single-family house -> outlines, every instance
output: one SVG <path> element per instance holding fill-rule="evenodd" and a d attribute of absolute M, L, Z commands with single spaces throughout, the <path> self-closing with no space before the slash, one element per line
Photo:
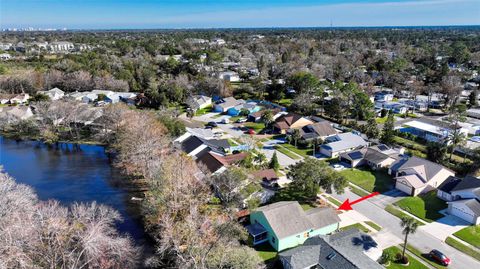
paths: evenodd
<path fill-rule="evenodd" d="M 367 165 L 373 170 L 390 167 L 394 162 L 400 158 L 403 153 L 403 149 L 393 149 L 385 145 L 381 144 L 379 145 L 371 146 L 348 152 L 342 153 L 339 156 L 339 160 L 344 163 L 353 168 L 362 166 Z"/>
<path fill-rule="evenodd" d="M 316 236 L 329 234 L 338 229 L 340 219 L 335 210 L 329 207 L 321 208 L 315 208 L 304 211 L 297 201 L 283 201 L 263 206 L 258 208 L 250 214 L 250 225 L 246 226 L 248 231 L 253 240 L 253 246 L 261 243 L 268 242 L 275 250 L 280 251 L 303 244 L 307 239 Z"/>
<path fill-rule="evenodd" d="M 267 110 L 260 110 L 249 114 L 248 116 L 248 120 L 252 122 L 257 122 L 261 121 L 262 117 L 265 112 L 265 111 L 269 111 Z M 287 114 L 286 112 L 281 112 L 283 111 L 279 108 L 275 108 L 270 110 L 272 113 L 273 117 L 272 117 L 274 121 L 277 119 L 281 116 Z"/>
<path fill-rule="evenodd" d="M 25 120 L 30 118 L 34 115 L 30 107 L 31 106 L 8 106 L 6 107 L 0 107 L 0 118 L 6 121 L 7 122 L 19 120 Z"/>
<path fill-rule="evenodd" d="M 301 139 L 306 141 L 319 140 L 325 140 L 326 138 L 337 134 L 337 131 L 334 129 L 329 121 L 322 121 L 318 122 L 315 122 L 315 123 L 304 126 L 299 129 Z"/>
<path fill-rule="evenodd" d="M 351 151 L 358 148 L 367 146 L 368 142 L 363 139 L 362 137 L 351 132 L 346 133 L 342 133 L 329 137 L 324 141 L 327 143 L 320 146 L 320 153 L 326 156 L 331 158 L 336 157 L 340 154 L 346 152 Z"/>
<path fill-rule="evenodd" d="M 224 81 L 233 82 L 238 82 L 240 81 L 240 77 L 238 73 L 233 71 L 224 71 L 226 72 L 221 72 L 218 74 L 218 78 L 224 80 Z"/>
<path fill-rule="evenodd" d="M 480 119 L 480 108 L 471 108 L 466 111 L 468 117 L 479 119 Z"/>
<path fill-rule="evenodd" d="M 395 127 L 401 132 L 409 133 L 416 136 L 420 137 L 428 141 L 433 142 L 441 142 L 446 140 L 452 133 L 457 132 L 464 134 L 466 137 L 468 134 L 468 129 L 461 127 L 463 126 L 453 124 L 445 121 L 430 119 L 431 118 L 422 117 L 406 122 L 402 122 L 401 126 Z"/>
<path fill-rule="evenodd" d="M 369 235 L 362 232 L 355 228 L 347 230 L 330 235 L 312 237 L 306 240 L 303 245 L 279 253 L 279 257 L 284 269 L 310 269 L 314 268 L 329 269 L 381 269 L 385 267 L 376 262 L 381 256 L 382 251 L 377 242 Z"/>
<path fill-rule="evenodd" d="M 212 105 L 212 98 L 204 95 L 195 95 L 187 98 L 186 103 L 189 107 L 195 111 L 201 109 L 208 107 Z"/>
<path fill-rule="evenodd" d="M 480 225 L 480 179 L 472 176 L 468 176 L 462 179 L 451 177 L 442 184 L 439 187 L 437 191 L 437 197 L 448 202 L 448 208 L 447 210 L 448 214 L 456 216 L 466 221 L 475 225 Z"/>
<path fill-rule="evenodd" d="M 379 102 L 388 102 L 393 101 L 394 95 L 392 92 L 388 91 L 382 91 L 375 93 L 374 97 L 374 101 Z"/>
<path fill-rule="evenodd" d="M 289 114 L 281 116 L 275 120 L 274 127 L 275 131 L 282 134 L 286 134 L 288 130 L 293 129 L 299 129 L 307 125 L 313 124 L 314 123 L 310 120 L 300 115 L 293 113 L 289 113 Z"/>
<path fill-rule="evenodd" d="M 380 101 L 375 103 L 375 107 L 376 107 L 391 111 L 396 114 L 404 114 L 408 112 L 409 108 L 406 104 L 398 102 L 384 101 Z"/>
<path fill-rule="evenodd" d="M 410 158 L 404 158 L 398 160 L 392 164 L 388 172 L 391 175 L 395 177 L 395 188 L 409 195 L 414 196 L 436 189 L 451 176 L 454 176 L 454 172 L 437 163 L 432 162 L 425 159 L 414 156 Z"/>
<path fill-rule="evenodd" d="M 183 151 L 188 155 L 195 159 L 199 157 L 199 154 L 203 154 L 203 151 L 212 151 L 223 155 L 230 152 L 230 145 L 227 139 L 205 139 L 201 137 L 194 135 L 190 132 L 187 132 L 174 140 L 174 145 L 179 148 Z"/>
<path fill-rule="evenodd" d="M 25 94 L 20 94 L 10 99 L 10 103 L 13 104 L 23 104 L 27 102 L 30 97 L 31 96 L 27 93 L 23 93 Z"/>
<path fill-rule="evenodd" d="M 261 109 L 260 108 L 255 102 L 250 102 L 246 103 L 240 104 L 239 105 L 232 107 L 227 110 L 227 114 L 231 116 L 237 116 L 243 111 L 245 111 L 250 114 L 251 113 L 257 112 Z"/>
<path fill-rule="evenodd" d="M 264 170 L 260 170 L 253 173 L 254 178 L 261 180 L 261 184 L 267 187 L 275 187 L 279 179 L 279 177 L 275 171 L 274 169 L 262 169 Z"/>
<path fill-rule="evenodd" d="M 56 87 L 52 89 L 47 91 L 39 91 L 39 93 L 47 96 L 53 101 L 61 99 L 65 95 L 64 91 L 60 90 L 60 89 Z"/>
<path fill-rule="evenodd" d="M 237 106 L 246 103 L 243 99 L 238 99 L 238 100 L 233 97 L 228 97 L 220 100 L 214 105 L 214 112 L 221 113 L 226 113 L 228 110 L 229 109 Z"/>

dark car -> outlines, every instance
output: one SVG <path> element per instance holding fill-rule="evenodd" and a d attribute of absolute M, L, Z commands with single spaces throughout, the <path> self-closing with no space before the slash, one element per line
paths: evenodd
<path fill-rule="evenodd" d="M 431 258 L 435 260 L 441 264 L 445 266 L 448 266 L 451 262 L 450 258 L 449 258 L 446 256 L 441 252 L 435 249 L 433 249 L 429 254 Z"/>
<path fill-rule="evenodd" d="M 208 122 L 207 125 L 208 126 L 212 127 L 216 127 L 219 125 L 215 122 L 211 121 L 212 122 Z"/>

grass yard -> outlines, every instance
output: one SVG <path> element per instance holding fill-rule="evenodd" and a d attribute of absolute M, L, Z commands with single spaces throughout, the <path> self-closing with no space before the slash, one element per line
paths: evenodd
<path fill-rule="evenodd" d="M 360 223 L 357 223 L 350 225 L 340 228 L 341 231 L 344 231 L 349 230 L 353 228 L 356 228 L 361 231 L 365 233 L 369 233 L 370 231 L 369 229 Z"/>
<path fill-rule="evenodd" d="M 454 235 L 466 242 L 480 249 L 480 225 L 475 225 L 477 226 L 470 226 L 463 229 L 453 234 Z"/>
<path fill-rule="evenodd" d="M 366 224 L 373 228 L 377 231 L 380 231 L 382 228 L 377 224 L 371 221 L 365 221 Z"/>
<path fill-rule="evenodd" d="M 386 211 L 399 218 L 406 217 L 412 218 L 410 216 L 404 213 L 396 208 L 392 205 L 387 205 L 385 208 Z M 420 222 L 416 220 L 415 220 L 418 224 L 420 226 L 424 225 L 424 223 Z"/>
<path fill-rule="evenodd" d="M 336 199 L 330 196 L 328 196 L 327 199 L 329 201 L 337 206 L 340 206 L 342 203 Z"/>
<path fill-rule="evenodd" d="M 437 269 L 442 269 L 447 268 L 447 267 L 440 264 L 434 260 L 430 257 L 429 253 L 423 253 L 419 250 L 410 245 L 407 244 L 407 250 L 408 250 L 414 254 L 419 258 L 426 262 L 432 266 Z M 403 244 L 402 245 L 403 247 Z"/>
<path fill-rule="evenodd" d="M 408 256 L 409 260 L 409 265 L 405 266 L 399 263 L 392 261 L 389 266 L 385 268 L 394 269 L 406 268 L 411 269 L 429 269 L 429 268 L 420 262 L 414 257 L 408 254 L 405 254 Z M 402 251 L 399 247 L 393 246 L 384 250 L 392 253 L 394 259 L 397 253 L 401 253 Z"/>
<path fill-rule="evenodd" d="M 315 208 L 315 207 L 308 203 L 300 203 L 300 205 L 304 211 L 305 211 Z"/>
<path fill-rule="evenodd" d="M 283 147 L 284 146 L 277 145 L 276 144 L 275 149 L 278 151 L 282 153 L 295 160 L 301 159 L 300 157 L 293 153 L 289 150 Z"/>
<path fill-rule="evenodd" d="M 298 148 L 293 145 L 286 143 L 284 144 L 282 144 L 282 146 L 304 157 L 312 156 L 313 154 L 313 149 L 309 148 L 310 149 L 302 149 Z"/>
<path fill-rule="evenodd" d="M 384 124 L 386 121 L 388 117 L 386 116 L 382 118 L 380 117 L 375 118 L 376 123 L 379 124 Z"/>
<path fill-rule="evenodd" d="M 438 198 L 435 191 L 431 191 L 431 192 L 414 197 L 406 197 L 394 204 L 398 206 L 404 210 L 418 217 L 427 222 L 432 222 L 444 216 L 437 211 L 447 208 L 446 202 Z"/>
<path fill-rule="evenodd" d="M 283 106 L 290 106 L 292 104 L 293 100 L 294 99 L 289 98 L 286 98 L 279 100 L 278 103 L 279 104 Z"/>
<path fill-rule="evenodd" d="M 351 191 L 356 194 L 362 197 L 368 195 L 369 193 L 360 188 L 356 187 L 352 185 L 349 185 Z"/>
<path fill-rule="evenodd" d="M 465 245 L 459 241 L 451 237 L 448 237 L 445 241 L 447 244 L 468 255 L 480 261 L 480 252 L 469 247 Z"/>
<path fill-rule="evenodd" d="M 254 247 L 260 257 L 264 262 L 268 262 L 276 258 L 277 256 L 277 252 L 268 242 L 264 242 L 266 243 L 263 243 Z"/>
<path fill-rule="evenodd" d="M 247 122 L 243 124 L 245 125 L 244 126 L 248 128 L 252 129 L 257 133 L 258 133 L 264 129 L 265 128 L 265 124 L 263 123 Z"/>
<path fill-rule="evenodd" d="M 308 203 L 312 202 L 311 197 L 307 197 L 305 196 L 303 191 L 301 190 L 297 190 L 291 186 L 287 186 L 287 187 L 281 189 L 277 191 L 271 200 L 272 203 L 282 201 L 297 201 L 301 204 L 304 209 L 306 208 L 309 209 L 305 204 L 310 204 Z"/>
<path fill-rule="evenodd" d="M 350 169 L 346 169 L 339 172 L 345 176 L 347 180 L 359 186 L 368 191 L 372 192 L 376 191 L 380 192 L 384 192 L 390 190 L 393 186 L 393 181 L 391 177 L 383 170 L 376 171 L 372 171 L 364 169 L 357 169 L 354 168 Z"/>
<path fill-rule="evenodd" d="M 210 106 L 200 109 L 199 109 L 195 112 L 195 116 L 199 116 L 204 115 L 213 111 L 213 108 L 210 104 Z"/>

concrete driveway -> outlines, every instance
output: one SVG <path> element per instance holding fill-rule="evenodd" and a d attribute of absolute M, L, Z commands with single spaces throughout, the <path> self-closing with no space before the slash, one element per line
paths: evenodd
<path fill-rule="evenodd" d="M 449 236 L 458 231 L 471 225 L 467 222 L 455 216 L 449 215 L 444 217 L 439 219 L 435 222 L 422 226 L 419 229 L 424 231 L 430 234 L 443 241 Z"/>
<path fill-rule="evenodd" d="M 274 152 L 276 152 L 278 160 L 280 165 L 284 167 L 295 164 L 296 163 L 302 159 L 296 160 L 295 160 L 282 153 L 278 151 L 274 148 L 276 144 L 281 144 L 285 142 L 284 140 L 273 139 L 265 142 L 263 142 L 263 147 L 260 151 L 269 159 L 272 157 Z"/>

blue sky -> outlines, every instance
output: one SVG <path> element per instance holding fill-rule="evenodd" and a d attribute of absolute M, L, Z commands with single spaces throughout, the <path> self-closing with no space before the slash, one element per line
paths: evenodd
<path fill-rule="evenodd" d="M 340 0 L 336 1 L 330 0 L 317 1 L 309 0 L 245 0 L 241 1 L 229 0 L 155 0 L 43 0 L 0 0 L 0 28 L 23 27 L 48 27 L 78 29 L 175 28 L 213 28 L 236 27 L 302 27 L 329 26 L 331 22 L 336 26 L 405 26 L 428 25 L 480 25 L 480 0 Z"/>

